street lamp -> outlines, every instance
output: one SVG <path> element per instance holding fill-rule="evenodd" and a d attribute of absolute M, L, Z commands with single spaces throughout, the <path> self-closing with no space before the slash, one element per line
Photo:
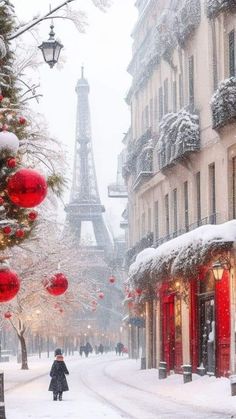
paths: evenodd
<path fill-rule="evenodd" d="M 49 64 L 50 68 L 54 68 L 53 67 L 58 61 L 61 49 L 63 48 L 63 45 L 55 39 L 54 25 L 52 23 L 50 27 L 51 28 L 48 41 L 44 41 L 38 48 L 42 51 L 43 57 L 46 63 Z"/>
<path fill-rule="evenodd" d="M 231 266 L 229 261 L 224 259 L 217 259 L 212 265 L 212 269 L 214 276 L 214 277 L 216 281 L 220 281 L 221 280 L 223 276 L 224 270 L 230 270 Z"/>

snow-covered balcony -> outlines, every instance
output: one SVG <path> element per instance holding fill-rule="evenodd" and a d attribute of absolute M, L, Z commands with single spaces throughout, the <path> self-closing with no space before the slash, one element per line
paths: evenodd
<path fill-rule="evenodd" d="M 207 0 L 207 15 L 209 18 L 213 18 L 217 16 L 219 13 L 223 12 L 227 12 L 232 13 L 236 12 L 236 5 L 235 0 Z"/>
<path fill-rule="evenodd" d="M 142 149 L 136 160 L 136 176 L 133 185 L 133 190 L 137 189 L 146 181 L 152 177 L 153 173 L 153 140 L 149 140 L 149 142 Z"/>
<path fill-rule="evenodd" d="M 150 147 L 150 141 L 154 141 L 152 139 L 152 131 L 151 129 L 147 129 L 145 133 L 140 137 L 132 142 L 130 142 L 127 148 L 128 150 L 127 159 L 122 169 L 122 174 L 125 179 L 127 179 L 132 175 L 136 177 L 138 172 L 141 167 L 141 163 L 138 163 L 139 159 L 139 155 L 140 156 L 143 150 L 144 152 L 149 145 Z M 148 156 L 150 152 L 145 152 L 146 167 L 150 170 L 150 162 L 148 165 L 148 161 L 151 159 Z"/>
<path fill-rule="evenodd" d="M 236 77 L 232 77 L 227 79 L 220 83 L 219 87 L 214 94 L 211 101 L 212 117 L 212 127 L 217 130 L 230 123 L 236 122 L 236 103 L 235 99 L 236 95 Z"/>
<path fill-rule="evenodd" d="M 168 9 L 163 12 L 160 17 L 156 27 L 156 41 L 158 53 L 160 57 L 162 57 L 169 62 L 171 59 L 172 54 L 173 50 L 174 49 L 176 44 L 176 40 L 175 35 L 173 31 L 174 23 L 174 13 Z"/>
<path fill-rule="evenodd" d="M 184 47 L 185 43 L 189 37 L 198 26 L 200 22 L 201 18 L 201 5 L 200 0 L 185 0 L 182 6 L 176 15 L 175 26 L 174 25 L 175 30 L 175 34 L 179 44 L 182 47 Z"/>
<path fill-rule="evenodd" d="M 117 198 L 127 198 L 128 194 L 127 193 L 127 189 L 126 185 L 122 184 L 115 183 L 108 185 L 108 197 Z"/>
<path fill-rule="evenodd" d="M 159 127 L 160 129 L 160 135 L 158 145 L 158 151 L 159 169 L 164 170 L 176 164 L 183 159 L 184 159 L 190 154 L 199 150 L 200 148 L 200 139 L 199 116 L 191 114 L 185 110 L 182 110 L 177 113 L 170 113 L 165 116 L 161 122 Z"/>

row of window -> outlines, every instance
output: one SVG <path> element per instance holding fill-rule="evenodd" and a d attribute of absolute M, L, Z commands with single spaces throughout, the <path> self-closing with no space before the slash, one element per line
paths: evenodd
<path fill-rule="evenodd" d="M 164 81 L 163 86 L 159 87 L 157 95 L 153 98 L 150 99 L 149 105 L 146 106 L 142 113 L 142 132 L 145 132 L 148 128 L 152 127 L 156 130 L 158 123 L 162 120 L 163 116 L 172 110 L 173 112 L 177 112 L 178 107 L 180 110 L 184 105 L 184 99 L 183 78 L 182 74 L 179 74 L 178 79 L 173 81 L 171 86 L 167 77 Z M 193 55 L 188 58 L 188 103 L 190 110 L 194 110 L 194 99 L 195 101 L 194 92 L 194 57 Z M 229 77 L 233 77 L 236 75 L 235 52 L 235 30 L 231 30 L 228 35 L 228 43 L 229 61 L 228 65 L 229 71 Z M 169 89 L 171 89 L 172 104 L 169 103 Z M 176 96 L 178 91 L 178 97 Z"/>
<path fill-rule="evenodd" d="M 189 186 L 188 181 L 184 181 L 181 193 L 180 193 L 177 188 L 173 189 L 171 193 L 166 194 L 164 197 L 164 208 L 160 209 L 160 201 L 155 201 L 154 206 L 154 224 L 152 230 L 152 212 L 150 207 L 148 211 L 147 225 L 146 226 L 145 213 L 142 214 L 141 225 L 141 236 L 143 237 L 147 231 L 151 231 L 154 230 L 155 240 L 158 240 L 162 236 L 169 236 L 171 232 L 174 234 L 180 229 L 179 221 L 187 232 L 189 228 Z M 209 211 L 213 217 L 216 213 L 216 199 L 215 176 L 215 163 L 209 165 Z M 196 219 L 198 226 L 202 218 L 201 197 L 201 176 L 199 171 L 195 175 L 195 206 Z M 235 192 L 236 184 L 236 157 L 233 161 L 233 166 L 234 176 L 233 174 L 234 183 L 233 187 Z M 178 202 L 181 196 L 182 202 L 182 214 L 179 214 L 180 202 Z M 164 231 L 160 232 L 160 226 L 164 224 Z M 236 213 L 236 206 L 234 210 Z"/>

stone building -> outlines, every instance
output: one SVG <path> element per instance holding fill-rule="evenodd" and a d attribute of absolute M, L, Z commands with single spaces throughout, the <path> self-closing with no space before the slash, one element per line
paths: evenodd
<path fill-rule="evenodd" d="M 205 372 L 219 376 L 226 375 L 235 371 L 235 312 L 236 288 L 234 243 L 236 239 L 236 184 L 236 9 L 234 0 L 136 0 L 139 16 L 132 33 L 133 41 L 132 58 L 128 68 L 133 80 L 127 98 L 131 111 L 131 132 L 127 148 L 127 158 L 123 171 L 128 190 L 128 249 L 126 257 L 127 268 L 131 266 L 127 290 L 127 299 L 131 307 L 131 316 L 146 316 L 146 367 L 157 367 L 160 361 L 166 361 L 168 370 L 182 371 L 181 364 L 192 364 L 194 372 L 203 367 Z M 223 268 L 223 278 L 219 281 L 214 280 L 213 267 Z"/>

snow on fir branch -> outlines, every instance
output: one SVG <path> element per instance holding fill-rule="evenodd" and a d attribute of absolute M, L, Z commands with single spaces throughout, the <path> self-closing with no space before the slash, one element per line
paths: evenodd
<path fill-rule="evenodd" d="M 158 143 L 158 148 L 159 168 L 162 169 L 176 163 L 176 161 L 188 155 L 190 152 L 199 150 L 200 146 L 200 139 L 199 116 L 191 114 L 184 109 L 177 113 L 168 113 L 163 119 L 160 124 L 160 135 Z"/>
<path fill-rule="evenodd" d="M 194 278 L 198 275 L 198 271 L 201 266 L 209 263 L 212 258 L 231 249 L 236 239 L 236 220 L 232 220 L 220 225 L 205 225 L 183 235 L 169 241 L 161 245 L 157 248 L 147 248 L 138 254 L 134 263 L 130 266 L 128 278 L 128 284 L 131 289 L 139 287 L 143 289 L 151 287 L 155 288 L 158 282 L 168 280 L 172 277 L 180 277 L 184 280 L 190 280 Z"/>
<path fill-rule="evenodd" d="M 224 12 L 229 12 L 231 13 L 236 12 L 236 5 L 235 0 L 206 0 L 207 15 L 209 18 L 213 18 L 217 16 L 219 13 Z"/>
<path fill-rule="evenodd" d="M 236 95 L 236 77 L 232 77 L 221 82 L 218 88 L 214 94 L 211 101 L 212 117 L 212 125 L 214 129 L 218 129 L 224 126 L 229 123 L 236 121 L 236 103 L 235 99 Z"/>

